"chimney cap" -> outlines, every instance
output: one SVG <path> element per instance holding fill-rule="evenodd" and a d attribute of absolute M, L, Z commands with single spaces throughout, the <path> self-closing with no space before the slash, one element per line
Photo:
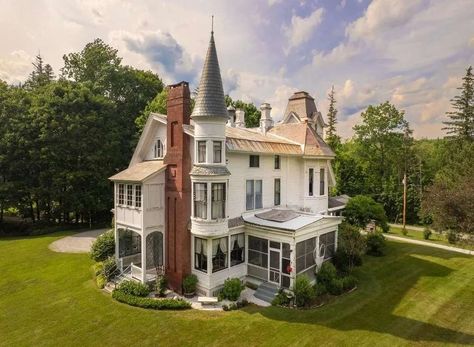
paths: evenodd
<path fill-rule="evenodd" d="M 269 103 L 262 103 L 260 107 L 261 110 L 268 109 L 272 110 L 271 109 L 271 107 Z"/>

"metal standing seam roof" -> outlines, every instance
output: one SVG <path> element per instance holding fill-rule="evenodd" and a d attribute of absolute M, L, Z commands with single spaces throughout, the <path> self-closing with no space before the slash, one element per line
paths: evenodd
<path fill-rule="evenodd" d="M 242 215 L 242 217 L 246 223 L 264 227 L 283 230 L 288 231 L 295 231 L 320 220 L 325 218 L 325 216 L 321 215 L 298 214 L 298 216 L 289 220 L 281 222 L 259 218 L 253 214 L 247 215 Z"/>
<path fill-rule="evenodd" d="M 198 93 L 194 109 L 190 118 L 203 117 L 221 117 L 228 118 L 228 114 L 225 101 L 219 65 L 213 33 L 212 31 L 209 45 L 201 76 Z"/>
<path fill-rule="evenodd" d="M 199 176 L 224 176 L 229 175 L 231 174 L 227 168 L 228 167 L 222 166 L 214 166 L 198 165 L 194 165 L 190 173 L 190 175 Z"/>
<path fill-rule="evenodd" d="M 138 163 L 110 177 L 109 176 L 109 180 L 116 181 L 126 181 L 139 182 L 145 180 L 152 175 L 162 171 L 166 168 L 167 164 L 163 164 L 163 161 L 153 160 L 151 161 L 146 161 Z"/>

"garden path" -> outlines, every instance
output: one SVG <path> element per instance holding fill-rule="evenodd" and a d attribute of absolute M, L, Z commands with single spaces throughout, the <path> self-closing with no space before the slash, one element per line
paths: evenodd
<path fill-rule="evenodd" d="M 71 253 L 85 253 L 89 252 L 92 244 L 99 235 L 108 230 L 106 229 L 96 229 L 78 233 L 74 235 L 68 236 L 55 241 L 49 245 L 49 249 L 56 252 Z"/>

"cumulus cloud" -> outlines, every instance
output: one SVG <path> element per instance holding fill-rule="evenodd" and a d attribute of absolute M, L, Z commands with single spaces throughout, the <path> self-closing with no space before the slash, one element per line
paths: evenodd
<path fill-rule="evenodd" d="M 290 25 L 283 28 L 284 33 L 287 38 L 288 42 L 288 49 L 293 47 L 297 47 L 310 39 L 314 31 L 321 23 L 323 19 L 324 10 L 323 8 L 319 8 L 314 11 L 307 17 L 300 17 L 296 15 L 292 16 Z"/>
<path fill-rule="evenodd" d="M 0 80 L 3 80 L 10 84 L 19 84 L 20 82 L 24 82 L 33 68 L 32 65 L 33 57 L 29 55 L 29 54 L 22 50 L 17 50 L 19 51 L 14 51 L 10 54 L 6 56 L 0 56 Z"/>
<path fill-rule="evenodd" d="M 127 50 L 136 54 L 140 55 L 149 63 L 152 68 L 156 69 L 172 81 L 184 80 L 194 82 L 198 73 L 196 63 L 186 51 L 169 32 L 165 32 L 159 31 L 144 31 L 137 33 L 132 33 L 125 31 L 112 32 L 111 36 L 113 40 L 123 42 Z"/>

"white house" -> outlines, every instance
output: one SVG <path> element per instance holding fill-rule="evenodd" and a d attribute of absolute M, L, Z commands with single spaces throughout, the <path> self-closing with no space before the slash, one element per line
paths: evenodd
<path fill-rule="evenodd" d="M 322 138 L 324 123 L 312 97 L 307 92 L 298 92 L 290 97 L 282 121 L 274 124 L 270 104 L 261 104 L 262 115 L 259 128 L 245 128 L 244 111 L 226 107 L 213 33 L 210 42 L 193 111 L 190 115 L 190 94 L 188 85 L 185 81 L 169 87 L 167 115 L 151 114 L 146 124 L 128 168 L 110 178 L 115 184 L 115 213 L 117 249 L 117 259 L 123 271 L 144 282 L 154 278 L 157 268 L 164 268 L 171 287 L 180 292 L 183 278 L 192 273 L 198 277 L 198 292 L 205 295 L 214 295 L 226 279 L 236 277 L 259 284 L 268 282 L 278 287 L 291 288 L 296 275 L 305 273 L 313 279 L 316 257 L 321 256 L 329 260 L 337 246 L 337 231 L 343 217 L 332 215 L 345 205 L 342 201 L 329 198 L 328 191 L 335 181 L 331 163 L 335 155 Z"/>

